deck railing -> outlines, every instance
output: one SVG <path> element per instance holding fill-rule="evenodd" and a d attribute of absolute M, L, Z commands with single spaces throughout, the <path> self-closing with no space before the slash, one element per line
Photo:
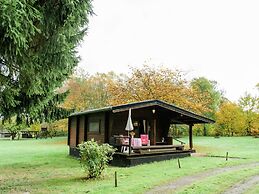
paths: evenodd
<path fill-rule="evenodd" d="M 173 139 L 181 143 L 181 145 L 182 145 L 186 143 L 178 139 L 173 137 Z"/>

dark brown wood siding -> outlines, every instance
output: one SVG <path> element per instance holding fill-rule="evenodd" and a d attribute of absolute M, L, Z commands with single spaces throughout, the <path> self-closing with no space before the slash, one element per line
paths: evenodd
<path fill-rule="evenodd" d="M 69 134 L 70 138 L 70 147 L 76 147 L 76 131 L 77 121 L 77 117 L 70 117 L 70 136 Z"/>
<path fill-rule="evenodd" d="M 87 140 L 89 140 L 93 139 L 98 142 L 100 143 L 104 143 L 105 141 L 105 113 L 97 113 L 88 116 L 87 136 Z M 99 131 L 91 131 L 90 124 L 92 122 L 98 122 L 99 124 Z"/>
<path fill-rule="evenodd" d="M 80 115 L 79 122 L 79 131 L 78 142 L 79 144 L 83 142 L 84 140 L 84 136 L 85 122 L 85 117 L 83 114 L 81 117 Z"/>
<path fill-rule="evenodd" d="M 116 113 L 113 115 L 113 119 L 112 126 L 111 136 L 116 135 L 127 135 L 127 132 L 125 130 L 126 125 L 128 116 L 128 112 L 123 112 L 121 113 Z"/>
<path fill-rule="evenodd" d="M 104 122 L 105 126 L 104 124 L 105 129 L 104 134 L 105 134 L 105 138 L 104 139 L 105 143 L 109 143 L 109 138 L 110 140 L 109 136 L 110 138 L 109 134 L 110 122 L 111 118 L 110 120 L 110 114 L 111 113 L 107 112 L 105 114 L 105 124 Z"/>

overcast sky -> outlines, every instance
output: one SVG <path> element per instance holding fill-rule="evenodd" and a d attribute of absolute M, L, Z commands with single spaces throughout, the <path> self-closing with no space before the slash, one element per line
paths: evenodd
<path fill-rule="evenodd" d="M 140 66 L 147 60 L 151 59 L 151 64 L 160 65 L 189 72 L 188 77 L 190 78 L 202 76 L 218 82 L 221 89 L 225 91 L 225 94 L 230 100 L 235 101 L 246 92 L 256 94 L 255 87 L 259 80 L 259 1 L 243 0 L 245 1 L 231 0 L 219 0 L 215 1 L 205 0 L 132 0 L 93 0 L 95 16 L 90 16 L 89 31 L 79 49 L 79 53 L 82 59 L 79 66 L 91 73 L 114 71 L 118 73 L 129 73 L 129 66 Z"/>

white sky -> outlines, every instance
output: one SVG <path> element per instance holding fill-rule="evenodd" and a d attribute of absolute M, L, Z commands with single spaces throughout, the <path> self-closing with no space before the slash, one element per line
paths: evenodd
<path fill-rule="evenodd" d="M 259 1 L 243 0 L 244 1 L 236 0 L 163 0 L 93 0 L 95 16 L 90 17 L 88 34 L 85 38 L 79 49 L 79 53 L 82 59 L 79 66 L 91 73 L 114 71 L 118 73 L 129 73 L 129 66 L 139 66 L 149 59 L 157 65 L 163 65 L 173 69 L 177 68 L 184 71 L 189 71 L 188 75 L 190 78 L 202 76 L 218 82 L 221 89 L 225 91 L 225 96 L 234 102 L 247 91 L 256 94 L 255 87 L 259 80 Z"/>

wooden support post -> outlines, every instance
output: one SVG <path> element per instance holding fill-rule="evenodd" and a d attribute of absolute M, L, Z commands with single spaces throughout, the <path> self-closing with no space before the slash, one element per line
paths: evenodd
<path fill-rule="evenodd" d="M 178 167 L 181 168 L 180 159 L 178 157 Z"/>
<path fill-rule="evenodd" d="M 67 144 L 69 147 L 70 143 L 70 139 L 71 127 L 71 119 L 69 116 L 68 121 L 68 135 Z M 38 137 L 38 132 L 36 132 L 36 140 Z"/>
<path fill-rule="evenodd" d="M 192 128 L 193 124 L 190 124 L 189 127 L 189 147 L 191 151 L 193 149 L 193 145 L 192 132 Z"/>
<path fill-rule="evenodd" d="M 156 124 L 157 126 L 156 119 L 154 119 L 154 132 L 153 130 L 154 138 L 153 136 L 154 145 L 156 145 L 156 132 L 157 128 Z"/>
<path fill-rule="evenodd" d="M 80 116 L 76 116 L 76 146 L 78 146 L 79 142 L 79 135 L 80 121 Z"/>
<path fill-rule="evenodd" d="M 87 135 L 88 131 L 88 118 L 86 114 L 84 117 L 84 141 L 87 141 L 87 137 L 88 133 Z"/>
<path fill-rule="evenodd" d="M 228 161 L 228 152 L 226 152 L 226 161 Z"/>
<path fill-rule="evenodd" d="M 129 137 L 129 156 L 131 153 L 131 143 L 132 139 L 133 138 Z"/>
<path fill-rule="evenodd" d="M 105 124 L 104 122 L 105 126 L 104 136 L 105 138 L 104 139 L 105 143 L 109 143 L 109 136 L 110 138 L 109 133 L 110 119 L 109 114 L 111 113 L 107 112 L 105 114 Z"/>
<path fill-rule="evenodd" d="M 118 186 L 117 181 L 117 171 L 115 171 L 115 187 L 117 187 Z"/>

